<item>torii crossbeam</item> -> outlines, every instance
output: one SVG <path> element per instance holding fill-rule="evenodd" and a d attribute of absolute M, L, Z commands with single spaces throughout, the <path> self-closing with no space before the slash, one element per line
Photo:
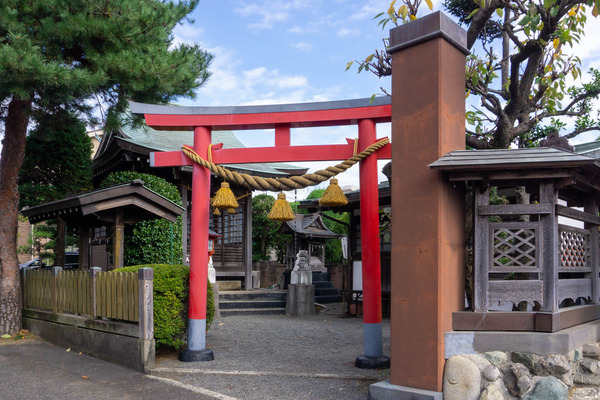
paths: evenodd
<path fill-rule="evenodd" d="M 203 158 L 207 156 L 213 130 L 275 129 L 275 147 L 226 149 L 211 149 L 212 161 L 217 164 L 322 161 L 344 160 L 353 156 L 355 150 L 353 139 L 346 144 L 330 145 L 291 146 L 290 128 L 358 125 L 358 153 L 377 141 L 376 123 L 391 122 L 391 98 L 383 97 L 371 102 L 369 98 L 341 101 L 261 106 L 210 107 L 187 107 L 154 105 L 130 102 L 132 113 L 144 115 L 147 125 L 158 130 L 194 130 L 193 150 Z M 389 358 L 383 356 L 382 339 L 380 250 L 379 237 L 379 211 L 377 159 L 391 159 L 391 146 L 387 145 L 360 162 L 360 189 L 363 301 L 364 355 L 358 356 L 356 365 L 365 368 L 377 368 L 389 365 Z M 188 350 L 180 353 L 180 361 L 204 361 L 213 359 L 212 351 L 206 349 L 206 313 L 208 232 L 210 209 L 210 171 L 194 163 L 180 151 L 151 153 L 151 166 L 158 167 L 193 165 L 192 188 L 192 216 L 190 238 L 190 274 Z"/>

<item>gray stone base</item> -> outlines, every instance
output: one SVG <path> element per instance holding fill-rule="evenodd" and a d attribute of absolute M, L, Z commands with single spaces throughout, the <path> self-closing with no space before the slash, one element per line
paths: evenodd
<path fill-rule="evenodd" d="M 538 332 L 477 331 L 461 331 L 445 332 L 445 358 L 447 359 L 455 355 L 482 353 L 492 351 L 505 351 L 531 353 L 546 356 L 552 354 L 560 354 L 567 355 L 576 348 L 589 343 L 595 343 L 600 340 L 600 319 L 552 333 Z"/>
<path fill-rule="evenodd" d="M 286 314 L 293 316 L 299 316 L 315 314 L 314 295 L 315 289 L 313 285 L 290 284 L 288 287 L 288 291 L 286 309 Z"/>
<path fill-rule="evenodd" d="M 81 351 L 98 358 L 117 363 L 142 372 L 155 365 L 155 339 L 147 340 L 140 339 L 127 335 L 137 330 L 137 326 L 133 324 L 88 320 L 82 317 L 76 316 L 54 315 L 49 313 L 27 311 L 23 318 L 23 327 L 33 333 L 57 345 L 71 348 L 74 351 Z M 54 318 L 55 322 L 42 319 L 41 317 Z"/>
<path fill-rule="evenodd" d="M 388 381 L 383 381 L 370 385 L 369 389 L 368 400 L 443 400 L 443 395 L 441 392 L 437 392 L 402 386 L 392 384 Z"/>

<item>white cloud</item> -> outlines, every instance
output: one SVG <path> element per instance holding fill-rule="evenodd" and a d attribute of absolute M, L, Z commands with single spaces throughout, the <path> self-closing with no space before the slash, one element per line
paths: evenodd
<path fill-rule="evenodd" d="M 299 0 L 290 1 L 274 0 L 267 0 L 255 3 L 245 3 L 234 11 L 243 17 L 250 18 L 257 21 L 248 24 L 247 27 L 254 29 L 271 29 L 275 24 L 288 21 L 296 10 L 309 7 L 308 2 Z"/>
<path fill-rule="evenodd" d="M 292 47 L 304 51 L 308 51 L 312 49 L 313 47 L 314 46 L 310 43 L 306 42 L 300 42 L 292 44 Z"/>
<path fill-rule="evenodd" d="M 343 37 L 348 36 L 356 36 L 360 34 L 360 30 L 354 28 L 352 29 L 343 28 L 339 30 L 338 29 L 337 36 Z"/>

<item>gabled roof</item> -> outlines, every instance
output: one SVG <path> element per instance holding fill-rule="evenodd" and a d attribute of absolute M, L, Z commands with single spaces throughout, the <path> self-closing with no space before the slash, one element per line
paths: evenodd
<path fill-rule="evenodd" d="M 507 149 L 489 150 L 455 150 L 443 156 L 429 165 L 430 168 L 445 171 L 476 171 L 505 169 L 544 168 L 577 167 L 598 163 L 594 159 L 586 156 L 554 148 L 544 147 L 536 148 Z"/>
<path fill-rule="evenodd" d="M 123 211 L 123 221 L 128 224 L 148 219 L 163 218 L 175 223 L 176 218 L 183 213 L 183 208 L 144 186 L 142 180 L 135 180 L 131 182 L 98 189 L 74 195 L 55 201 L 42 204 L 37 206 L 24 208 L 20 213 L 28 217 L 31 223 L 35 223 L 46 220 L 60 217 L 78 226 L 97 226 L 115 221 L 117 208 Z"/>
<path fill-rule="evenodd" d="M 325 226 L 320 213 L 314 213 L 312 214 L 295 214 L 295 220 L 285 222 L 278 231 L 281 233 L 292 232 L 312 238 L 339 238 L 345 236 L 345 235 L 335 233 L 331 231 Z"/>
<path fill-rule="evenodd" d="M 116 131 L 104 136 L 99 149 L 94 159 L 93 167 L 95 171 L 100 170 L 115 161 L 116 153 L 121 149 L 142 155 L 147 156 L 152 152 L 163 151 L 179 151 L 184 144 L 193 146 L 193 132 L 187 131 L 159 131 L 146 126 L 135 127 L 125 126 Z M 247 173 L 271 177 L 295 175 L 300 175 L 306 172 L 308 168 L 282 163 L 245 163 L 247 164 L 225 165 L 225 167 Z M 223 143 L 223 148 L 241 148 L 245 147 L 231 131 L 212 131 L 212 143 Z"/>

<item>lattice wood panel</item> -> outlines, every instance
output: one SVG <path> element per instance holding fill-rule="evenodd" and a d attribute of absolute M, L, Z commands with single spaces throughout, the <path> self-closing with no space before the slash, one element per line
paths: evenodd
<path fill-rule="evenodd" d="M 520 227 L 516 224 L 499 224 L 491 224 L 491 239 L 492 257 L 490 270 L 498 269 L 513 268 L 517 272 L 522 268 L 529 269 L 538 267 L 537 256 L 537 237 L 536 235 L 537 227 L 532 226 Z"/>
<path fill-rule="evenodd" d="M 577 229 L 578 228 L 562 227 L 559 231 L 560 235 L 560 259 L 562 267 L 571 267 L 575 268 L 580 267 L 587 267 L 590 251 L 590 236 L 589 231 Z"/>

